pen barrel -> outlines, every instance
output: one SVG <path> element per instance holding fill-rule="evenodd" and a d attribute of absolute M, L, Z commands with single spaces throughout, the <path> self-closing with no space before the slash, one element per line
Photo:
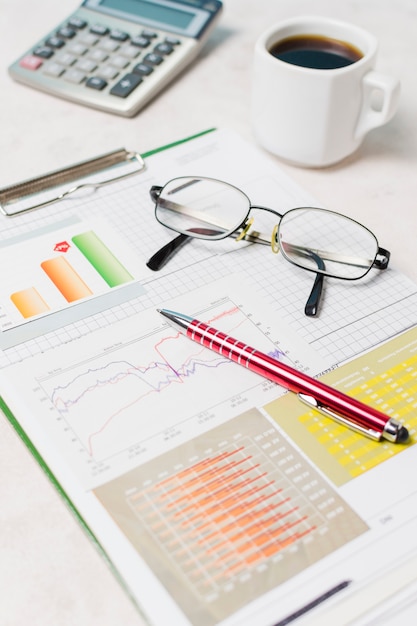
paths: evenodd
<path fill-rule="evenodd" d="M 187 334 L 191 339 L 271 381 L 295 393 L 301 393 L 311 397 L 318 403 L 328 408 L 365 429 L 372 429 L 382 432 L 390 418 L 381 412 L 338 390 L 289 366 L 258 350 L 198 320 L 193 320 L 187 330 Z"/>

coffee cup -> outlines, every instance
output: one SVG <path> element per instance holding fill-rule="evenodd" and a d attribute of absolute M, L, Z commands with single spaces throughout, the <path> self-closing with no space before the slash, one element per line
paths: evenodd
<path fill-rule="evenodd" d="M 340 161 L 357 150 L 369 131 L 388 122 L 397 110 L 401 83 L 395 78 L 375 71 L 378 43 L 372 34 L 357 26 L 333 19 L 314 16 L 289 19 L 271 27 L 259 37 L 255 45 L 252 82 L 252 122 L 255 138 L 265 149 L 285 160 L 297 165 L 311 167 L 324 167 Z"/>

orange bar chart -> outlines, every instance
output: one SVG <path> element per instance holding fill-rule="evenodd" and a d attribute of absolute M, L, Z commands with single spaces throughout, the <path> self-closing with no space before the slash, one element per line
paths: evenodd
<path fill-rule="evenodd" d="M 50 279 L 68 302 L 73 302 L 94 294 L 91 290 L 67 260 L 62 256 L 56 258 L 47 260 L 41 263 L 41 267 Z"/>
<path fill-rule="evenodd" d="M 367 526 L 340 496 L 277 430 L 255 408 L 205 433 L 95 489 L 95 494 L 128 538 L 176 600 L 193 625 L 214 626 L 265 592 L 276 587 L 366 531 Z"/>
<path fill-rule="evenodd" d="M 36 288 L 32 287 L 11 294 L 10 299 L 25 319 L 44 313 L 45 313 L 51 309 L 39 293 Z"/>

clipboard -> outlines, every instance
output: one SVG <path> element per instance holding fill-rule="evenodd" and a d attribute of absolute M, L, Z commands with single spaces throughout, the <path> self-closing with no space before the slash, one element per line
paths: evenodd
<path fill-rule="evenodd" d="M 124 179 L 146 171 L 145 159 L 157 153 L 187 142 L 214 131 L 213 127 L 192 135 L 158 147 L 141 154 L 136 151 L 129 151 L 124 148 L 120 148 L 102 155 L 91 158 L 48 173 L 7 186 L 0 189 L 0 214 L 10 218 L 35 210 L 43 208 L 59 201 L 70 195 L 87 190 L 91 190 L 118 182 Z M 112 171 L 113 175 L 108 176 Z M 71 187 L 67 186 L 76 183 Z"/>
<path fill-rule="evenodd" d="M 137 152 L 127 151 L 124 147 L 113 151 L 31 179 L 0 189 L 0 211 L 4 216 L 11 217 L 42 208 L 59 201 L 69 195 L 88 189 L 93 189 L 114 183 L 126 178 L 140 173 L 146 168 L 144 158 Z M 75 186 L 69 187 L 66 186 L 76 182 Z M 120 174 L 120 168 L 127 170 Z M 39 199 L 34 203 L 35 196 Z"/>

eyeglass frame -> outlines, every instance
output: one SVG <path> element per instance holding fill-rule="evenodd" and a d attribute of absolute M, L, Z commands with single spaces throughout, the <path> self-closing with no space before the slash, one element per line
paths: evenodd
<path fill-rule="evenodd" d="M 183 245 L 193 239 L 213 240 L 217 241 L 231 237 L 240 240 L 266 245 L 270 245 L 274 253 L 281 252 L 285 260 L 298 267 L 315 274 L 315 280 L 304 310 L 305 315 L 309 317 L 317 316 L 325 276 L 350 281 L 358 280 L 365 277 L 373 267 L 383 270 L 388 268 L 391 253 L 386 249 L 379 246 L 378 239 L 372 231 L 356 220 L 340 213 L 323 208 L 306 206 L 300 207 L 294 207 L 283 214 L 269 207 L 253 204 L 247 194 L 239 188 L 232 184 L 222 180 L 203 176 L 183 176 L 168 180 L 163 186 L 153 185 L 149 192 L 152 200 L 155 204 L 155 218 L 162 225 L 180 234 L 172 240 L 160 248 L 146 263 L 147 267 L 154 271 L 161 269 L 174 253 L 178 251 Z M 373 261 L 362 275 L 357 277 L 339 276 L 327 271 L 321 257 L 310 251 L 311 256 L 317 264 L 317 268 L 310 268 L 300 264 L 287 256 L 277 239 L 280 223 L 284 216 L 299 209 L 310 209 L 342 217 L 366 230 L 374 238 L 376 245 L 376 251 Z M 198 180 L 220 183 L 234 189 L 246 198 L 248 205 L 247 213 L 241 224 L 233 231 L 222 233 L 218 236 L 197 234 L 187 234 L 167 225 L 158 218 L 157 213 L 159 197 L 166 186 L 176 180 L 180 180 L 184 178 L 194 178 Z M 253 209 L 266 211 L 273 214 L 279 218 L 278 224 L 274 227 L 271 237 L 269 238 L 257 231 L 249 231 L 253 223 L 253 218 L 248 217 Z"/>

